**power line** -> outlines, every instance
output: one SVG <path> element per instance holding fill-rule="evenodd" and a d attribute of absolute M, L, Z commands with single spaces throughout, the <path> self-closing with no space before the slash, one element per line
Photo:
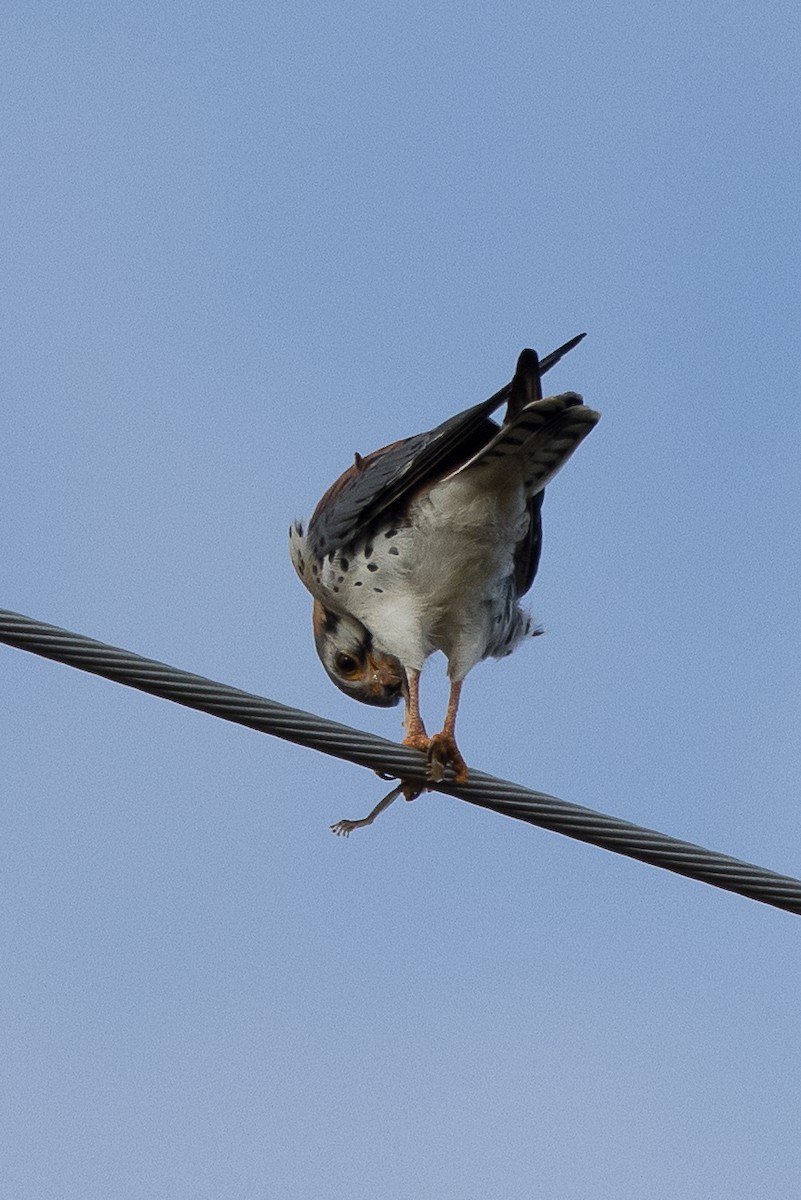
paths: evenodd
<path fill-rule="evenodd" d="M 424 756 L 410 748 L 184 671 L 7 610 L 0 610 L 0 642 L 40 655 L 185 706 L 372 769 L 389 778 L 398 778 L 421 790 L 426 787 Z M 471 769 L 469 783 L 459 787 L 446 780 L 429 788 L 482 807 L 793 913 L 801 914 L 801 881 L 709 850 Z"/>

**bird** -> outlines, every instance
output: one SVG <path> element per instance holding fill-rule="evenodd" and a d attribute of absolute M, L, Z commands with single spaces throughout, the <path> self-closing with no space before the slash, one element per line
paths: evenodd
<path fill-rule="evenodd" d="M 520 352 L 513 379 L 490 398 L 459 413 L 431 429 L 354 458 L 354 462 L 324 493 L 307 524 L 294 520 L 289 529 L 290 556 L 297 574 L 313 598 L 312 621 L 316 651 L 329 678 L 344 694 L 366 704 L 388 708 L 404 701 L 404 743 L 426 754 L 426 782 L 441 783 L 449 766 L 457 786 L 468 781 L 468 768 L 455 739 L 456 721 L 464 680 L 479 660 L 508 656 L 523 640 L 542 632 L 519 603 L 535 581 L 542 545 L 543 490 L 601 418 L 575 391 L 543 398 L 541 378 L 585 337 L 581 333 L 541 360 L 532 348 Z M 424 663 L 437 650 L 446 654 L 450 688 L 443 728 L 429 737 L 420 710 L 420 678 Z M 368 822 L 402 790 L 408 800 L 420 792 L 400 786 L 363 821 L 338 823 L 333 832 L 343 833 Z M 490 416 L 505 403 L 507 408 L 500 424 Z"/>

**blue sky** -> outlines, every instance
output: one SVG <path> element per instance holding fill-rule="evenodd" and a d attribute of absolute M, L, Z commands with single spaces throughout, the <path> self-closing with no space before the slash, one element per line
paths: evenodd
<path fill-rule="evenodd" d="M 799 23 L 796 5 L 457 5 L 71 4 L 8 5 L 0 22 L 3 170 L 1 210 L 4 431 L 0 480 L 0 605 L 387 736 L 400 736 L 399 714 L 356 707 L 329 685 L 313 653 L 308 600 L 287 559 L 286 529 L 359 452 L 426 428 L 502 386 L 524 344 L 545 352 L 585 328 L 589 337 L 548 379 L 554 390 L 579 389 L 604 418 L 545 497 L 545 552 L 530 606 L 548 634 L 504 662 L 478 666 L 465 687 L 459 741 L 473 766 L 790 874 L 801 875 L 799 557 Z M 368 812 L 384 786 L 369 773 L 0 646 L 0 897 L 3 1195 L 32 1198 L 370 1197 L 791 1198 L 801 1188 L 799 919 L 435 795 L 393 809 L 347 842 L 330 836 L 329 823 Z M 423 705 L 433 724 L 446 699 L 441 662 L 425 675 Z"/>

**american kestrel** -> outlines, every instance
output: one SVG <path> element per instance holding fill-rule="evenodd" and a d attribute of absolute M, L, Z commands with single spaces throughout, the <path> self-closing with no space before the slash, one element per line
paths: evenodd
<path fill-rule="evenodd" d="M 305 529 L 299 521 L 290 526 L 290 553 L 296 571 L 313 597 L 313 628 L 317 652 L 330 679 L 346 694 L 368 705 L 391 706 L 405 700 L 405 744 L 427 753 L 429 780 L 439 782 L 450 764 L 457 784 L 467 781 L 467 767 L 455 741 L 455 724 L 463 680 L 482 658 L 507 656 L 524 639 L 539 632 L 518 603 L 534 581 L 541 553 L 543 489 L 599 420 L 600 414 L 584 406 L 580 396 L 572 392 L 543 399 L 540 378 L 581 340 L 583 333 L 540 361 L 533 349 L 522 350 L 513 380 L 491 398 L 448 419 L 434 429 L 356 458 L 354 463 L 323 495 Z M 425 661 L 436 649 L 445 652 L 451 691 L 442 731 L 429 738 L 419 711 L 419 677 Z M 505 401 L 507 408 L 501 426 L 489 418 Z"/>

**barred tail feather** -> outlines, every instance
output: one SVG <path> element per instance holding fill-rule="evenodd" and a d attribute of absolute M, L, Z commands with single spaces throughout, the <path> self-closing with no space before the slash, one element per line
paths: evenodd
<path fill-rule="evenodd" d="M 497 466 L 503 459 L 514 458 L 522 459 L 524 463 L 524 476 L 527 495 L 533 495 L 542 490 L 561 468 L 581 442 L 591 431 L 600 418 L 600 414 L 583 405 L 581 397 L 574 392 L 535 401 L 525 406 L 509 424 L 503 426 L 489 443 L 471 459 L 459 468 L 456 474 L 476 466 Z"/>

